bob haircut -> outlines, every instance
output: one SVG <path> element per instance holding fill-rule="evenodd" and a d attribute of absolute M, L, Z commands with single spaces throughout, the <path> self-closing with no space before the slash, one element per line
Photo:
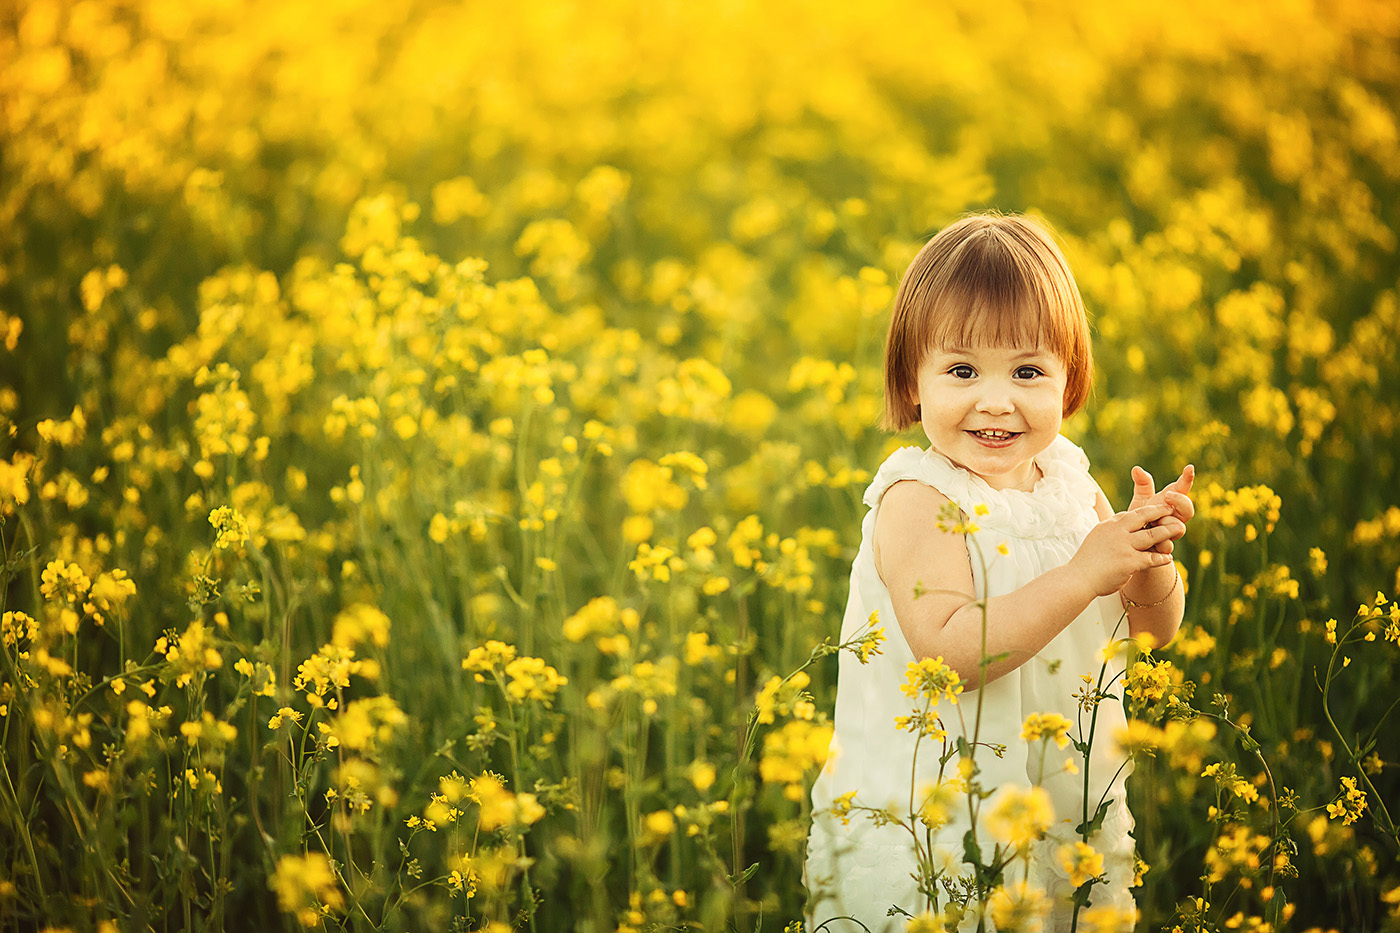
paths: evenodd
<path fill-rule="evenodd" d="M 921 249 L 904 274 L 896 296 L 886 344 L 884 427 L 898 432 L 919 422 L 921 415 L 918 399 L 918 371 L 929 349 L 936 346 L 1039 346 L 1049 349 L 1065 363 L 1067 376 L 1062 414 L 1067 418 L 1085 405 L 1092 381 L 1092 354 L 1088 322 L 1082 299 L 1067 263 L 1047 225 L 1032 217 L 991 212 L 966 216 L 942 230 Z"/>

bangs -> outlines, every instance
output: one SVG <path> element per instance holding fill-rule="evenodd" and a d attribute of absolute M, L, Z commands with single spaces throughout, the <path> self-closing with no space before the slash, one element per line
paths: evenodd
<path fill-rule="evenodd" d="M 994 235 L 971 239 L 949 257 L 949 268 L 939 293 L 931 295 L 924 330 L 926 340 L 920 350 L 926 354 L 931 348 L 1010 347 L 1039 347 L 1048 349 L 1067 363 L 1076 360 L 1073 319 L 1058 311 L 1053 278 L 1027 270 L 1029 256 L 1017 255 Z"/>
<path fill-rule="evenodd" d="M 1065 358 L 1064 340 L 1055 340 L 1056 330 L 1046 321 L 1050 316 L 1048 309 L 1028 295 L 1015 302 L 1001 302 L 986 296 L 964 296 L 947 295 L 948 307 L 940 313 L 937 309 L 931 314 L 925 344 L 921 349 L 925 354 L 934 348 L 1013 347 L 1044 347 Z"/>

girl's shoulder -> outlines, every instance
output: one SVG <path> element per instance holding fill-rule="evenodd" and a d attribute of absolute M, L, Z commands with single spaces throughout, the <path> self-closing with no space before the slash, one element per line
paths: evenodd
<path fill-rule="evenodd" d="M 935 451 L 915 446 L 906 446 L 893 451 L 881 465 L 863 497 L 867 506 L 875 508 L 886 491 L 896 483 L 906 480 L 915 480 L 940 492 L 948 499 L 962 506 L 971 490 L 972 475 Z"/>

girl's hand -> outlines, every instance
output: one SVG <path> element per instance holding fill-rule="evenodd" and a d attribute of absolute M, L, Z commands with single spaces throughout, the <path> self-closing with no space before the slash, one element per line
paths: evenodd
<path fill-rule="evenodd" d="M 1173 506 L 1163 502 L 1153 502 L 1115 515 L 1100 522 L 1087 536 L 1069 563 L 1098 596 L 1110 595 L 1120 590 L 1132 575 L 1140 571 L 1170 564 L 1172 559 L 1169 553 L 1158 550 L 1161 544 L 1169 545 L 1176 528 L 1162 522 L 1173 514 Z"/>
<path fill-rule="evenodd" d="M 1185 535 L 1187 522 L 1194 516 L 1194 506 L 1188 494 L 1194 482 L 1194 466 L 1188 463 L 1177 480 L 1157 492 L 1151 475 L 1140 467 L 1133 467 L 1132 474 L 1134 493 L 1128 511 L 1151 504 L 1167 504 L 1171 509 L 1171 513 L 1159 521 L 1158 525 L 1169 529 L 1171 533 L 1167 539 L 1156 546 L 1158 553 L 1171 554 L 1174 542 Z"/>

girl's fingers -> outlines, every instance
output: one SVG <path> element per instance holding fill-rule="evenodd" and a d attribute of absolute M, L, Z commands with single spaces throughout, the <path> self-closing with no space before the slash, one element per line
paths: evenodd
<path fill-rule="evenodd" d="M 1165 529 L 1169 532 L 1168 540 L 1175 540 L 1179 539 L 1185 535 L 1187 528 L 1185 523 L 1179 519 L 1173 516 L 1169 516 L 1158 521 L 1155 526 Z"/>
<path fill-rule="evenodd" d="M 1172 513 L 1172 507 L 1162 502 L 1147 504 L 1121 514 L 1136 530 L 1150 524 Z"/>
<path fill-rule="evenodd" d="M 1165 492 L 1164 500 L 1173 510 L 1180 519 L 1188 520 L 1194 517 L 1194 504 L 1188 496 L 1181 492 Z"/>
<path fill-rule="evenodd" d="M 1144 501 L 1151 498 L 1156 492 L 1155 484 L 1150 474 L 1144 469 L 1139 466 L 1134 466 L 1131 473 L 1134 488 L 1133 497 L 1135 501 Z"/>
<path fill-rule="evenodd" d="M 1172 535 L 1170 529 L 1161 525 L 1150 525 L 1131 533 L 1134 545 L 1139 550 L 1154 550 L 1158 544 L 1171 541 Z"/>
<path fill-rule="evenodd" d="M 1159 566 L 1163 566 L 1171 563 L 1173 559 L 1169 553 L 1163 553 L 1152 549 L 1149 549 L 1139 552 L 1139 557 L 1137 561 L 1138 569 L 1148 569 Z"/>
<path fill-rule="evenodd" d="M 1194 482 L 1195 471 L 1194 465 L 1188 464 L 1183 470 L 1179 478 L 1165 488 L 1177 492 L 1184 494 L 1189 492 Z"/>

